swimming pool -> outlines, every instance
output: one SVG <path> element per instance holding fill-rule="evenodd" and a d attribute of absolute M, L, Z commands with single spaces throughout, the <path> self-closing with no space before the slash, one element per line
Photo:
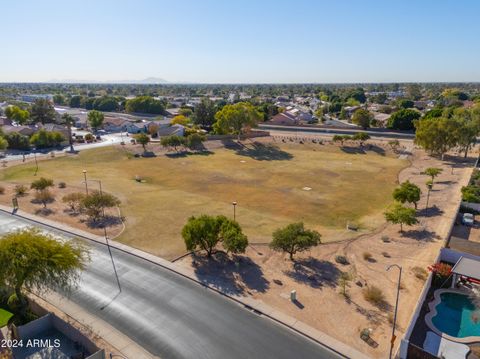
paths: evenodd
<path fill-rule="evenodd" d="M 454 338 L 458 341 L 465 342 L 476 341 L 480 340 L 480 307 L 476 306 L 468 295 L 458 291 L 452 290 L 440 290 L 435 292 L 435 300 L 429 304 L 431 311 L 426 317 L 427 323 L 433 329 Z"/>

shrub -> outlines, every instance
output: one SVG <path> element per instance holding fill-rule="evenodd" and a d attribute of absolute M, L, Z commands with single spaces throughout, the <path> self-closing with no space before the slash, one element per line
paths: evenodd
<path fill-rule="evenodd" d="M 59 182 L 58 185 L 58 187 L 63 189 L 66 188 L 66 183 L 64 182 Z"/>
<path fill-rule="evenodd" d="M 32 182 L 30 187 L 31 189 L 35 189 L 36 191 L 40 191 L 44 190 L 49 187 L 52 187 L 54 184 L 52 179 L 49 179 L 42 177 Z"/>
<path fill-rule="evenodd" d="M 24 185 L 16 185 L 14 190 L 17 197 L 18 196 L 23 196 L 28 192 L 28 188 Z"/>
<path fill-rule="evenodd" d="M 0 195 L 3 195 L 5 192 L 5 188 L 2 186 L 0 186 Z"/>
<path fill-rule="evenodd" d="M 335 257 L 335 261 L 340 264 L 344 265 L 348 265 L 349 263 L 348 259 L 345 256 L 341 255 L 336 255 Z"/>
<path fill-rule="evenodd" d="M 54 201 L 54 196 L 48 189 L 44 189 L 36 192 L 34 197 L 35 201 L 40 202 L 44 207 L 45 208 L 47 207 L 47 203 L 50 203 Z"/>
<path fill-rule="evenodd" d="M 66 195 L 62 198 L 62 202 L 67 204 L 72 212 L 79 212 L 82 208 L 82 202 L 85 198 L 85 194 L 81 192 L 75 192 Z"/>
<path fill-rule="evenodd" d="M 424 268 L 416 266 L 412 268 L 412 272 L 414 273 L 415 277 L 421 280 L 426 280 L 428 273 Z"/>
<path fill-rule="evenodd" d="M 389 253 L 387 252 L 382 252 L 382 255 L 386 258 L 390 258 L 391 257 Z"/>
<path fill-rule="evenodd" d="M 371 253 L 369 252 L 364 252 L 362 256 L 363 256 L 363 259 L 369 261 L 373 259 L 373 257 Z"/>
<path fill-rule="evenodd" d="M 387 236 L 385 235 L 381 237 L 381 240 L 385 243 L 390 243 L 390 238 Z"/>
<path fill-rule="evenodd" d="M 85 135 L 84 138 L 86 142 L 93 142 L 94 140 L 94 136 L 91 134 L 89 133 Z"/>
<path fill-rule="evenodd" d="M 385 302 L 385 298 L 383 292 L 380 288 L 377 287 L 372 285 L 373 286 L 366 287 L 363 293 L 364 295 L 365 300 L 377 306 L 382 306 Z"/>

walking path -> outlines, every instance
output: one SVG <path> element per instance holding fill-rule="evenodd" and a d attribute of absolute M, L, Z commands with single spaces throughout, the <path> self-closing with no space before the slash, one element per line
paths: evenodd
<path fill-rule="evenodd" d="M 366 355 L 318 330 L 265 304 L 264 302 L 247 297 L 226 294 L 199 281 L 191 269 L 180 267 L 168 261 L 150 254 L 115 241 L 109 240 L 110 246 L 122 251 L 141 258 L 161 266 L 177 274 L 194 281 L 234 301 L 248 309 L 267 317 L 314 341 L 335 351 L 348 358 L 367 359 Z M 127 352 L 126 356 L 133 359 L 142 358 L 154 358 L 151 354 L 147 353 L 132 341 L 112 328 L 109 324 L 97 319 L 81 308 L 62 297 L 58 298 L 53 295 L 47 299 L 52 300 L 53 304 L 57 305 L 68 314 L 81 322 L 86 322 L 96 332 L 114 346 Z M 13 215 L 53 229 L 62 231 L 78 237 L 104 244 L 106 243 L 104 238 L 69 226 L 18 210 Z M 12 209 L 0 204 L 0 211 L 12 214 Z M 339 323 L 339 325 L 346 325 L 346 323 Z"/>

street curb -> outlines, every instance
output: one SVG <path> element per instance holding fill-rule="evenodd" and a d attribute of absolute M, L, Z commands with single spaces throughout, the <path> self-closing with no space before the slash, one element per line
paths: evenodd
<path fill-rule="evenodd" d="M 306 324 L 267 305 L 262 301 L 246 297 L 233 296 L 225 293 L 214 287 L 204 283 L 192 275 L 190 271 L 184 268 L 180 268 L 175 264 L 166 260 L 143 251 L 109 239 L 109 245 L 114 248 L 121 251 L 160 266 L 174 273 L 199 284 L 203 287 L 211 290 L 245 307 L 246 309 L 262 315 L 315 342 L 346 358 L 365 359 L 371 358 L 366 355 L 332 337 Z M 0 204 L 0 211 L 47 227 L 67 233 L 71 235 L 95 242 L 99 244 L 106 245 L 104 238 L 46 219 L 25 212 L 21 210 L 14 212 L 8 207 Z"/>

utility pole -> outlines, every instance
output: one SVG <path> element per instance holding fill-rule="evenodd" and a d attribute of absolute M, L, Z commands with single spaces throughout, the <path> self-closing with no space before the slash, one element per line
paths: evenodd
<path fill-rule="evenodd" d="M 395 267 L 399 269 L 399 274 L 397 288 L 396 302 L 395 307 L 393 323 L 392 334 L 391 339 L 391 343 L 389 355 L 389 359 L 391 359 L 394 345 L 396 337 L 395 334 L 396 323 L 397 317 L 398 306 L 400 289 L 401 283 L 402 267 L 397 264 L 394 264 L 389 266 L 386 270 L 388 271 L 393 267 Z"/>

